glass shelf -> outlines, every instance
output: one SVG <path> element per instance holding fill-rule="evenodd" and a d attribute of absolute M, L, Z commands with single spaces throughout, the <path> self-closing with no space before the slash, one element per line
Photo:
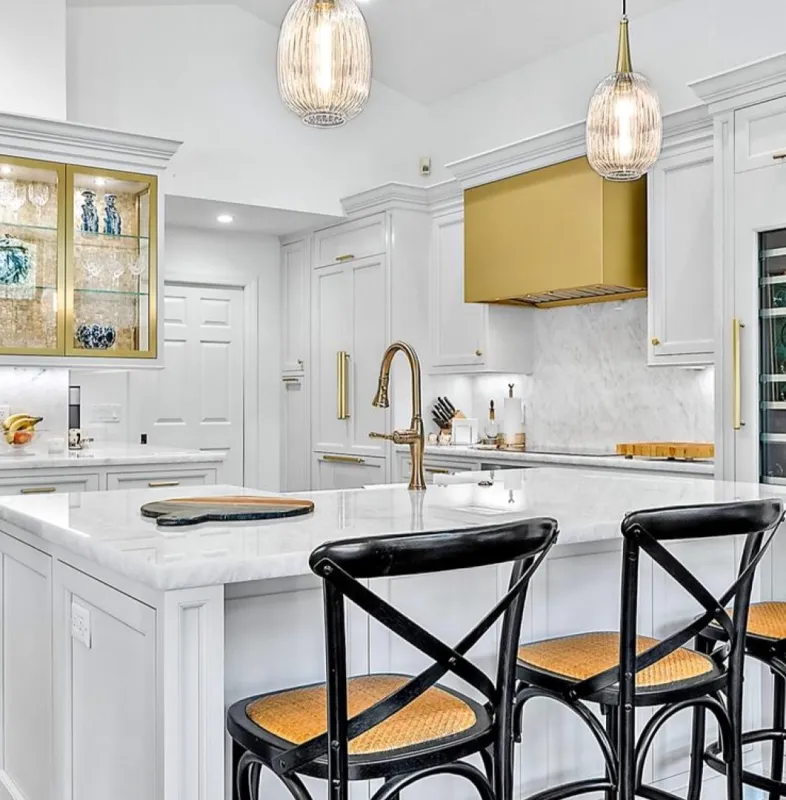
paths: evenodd
<path fill-rule="evenodd" d="M 56 234 L 58 230 L 57 227 L 27 224 L 11 221 L 0 221 L 0 232 L 4 228 L 10 227 L 28 231 L 47 232 Z"/>
<path fill-rule="evenodd" d="M 126 234 L 111 234 L 99 232 L 87 232 L 80 229 L 76 229 L 75 242 L 81 244 L 92 241 L 131 240 L 129 241 L 149 242 L 149 236 Z"/>
<path fill-rule="evenodd" d="M 92 294 L 111 295 L 131 297 L 148 297 L 149 293 L 148 291 L 133 291 L 117 289 L 85 288 L 74 288 L 74 294 Z"/>

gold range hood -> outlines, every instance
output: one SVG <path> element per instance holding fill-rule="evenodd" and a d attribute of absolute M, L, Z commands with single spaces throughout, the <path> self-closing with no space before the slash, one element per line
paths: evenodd
<path fill-rule="evenodd" d="M 605 181 L 592 170 L 586 158 L 579 158 L 465 191 L 465 301 L 472 302 L 546 307 L 617 300 L 647 296 L 647 220 L 646 179 L 627 183 Z"/>

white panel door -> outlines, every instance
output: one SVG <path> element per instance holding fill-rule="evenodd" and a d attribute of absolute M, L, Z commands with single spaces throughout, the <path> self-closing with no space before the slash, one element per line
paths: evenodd
<path fill-rule="evenodd" d="M 282 269 L 282 328 L 283 332 L 282 355 L 282 368 L 285 373 L 299 373 L 304 371 L 308 354 L 310 308 L 309 303 L 309 285 L 308 240 L 303 239 L 285 245 L 281 247 Z"/>
<path fill-rule="evenodd" d="M 487 346 L 487 324 L 488 306 L 481 304 L 472 304 L 464 302 L 464 222 L 463 213 L 455 213 L 435 220 L 431 275 L 431 331 L 433 359 L 432 366 L 438 368 L 465 367 L 482 367 Z"/>
<path fill-rule="evenodd" d="M 224 453 L 226 457 L 220 471 L 220 482 L 243 485 L 243 385 L 243 291 L 239 289 L 167 284 L 163 307 L 165 369 L 159 371 L 131 374 L 132 402 L 139 404 L 141 432 L 148 435 L 148 443 Z"/>
<path fill-rule="evenodd" d="M 667 156 L 660 160 L 649 176 L 649 264 L 650 364 L 685 365 L 713 364 L 714 358 L 714 254 L 711 245 L 714 233 L 714 167 L 712 146 L 698 151 Z"/>

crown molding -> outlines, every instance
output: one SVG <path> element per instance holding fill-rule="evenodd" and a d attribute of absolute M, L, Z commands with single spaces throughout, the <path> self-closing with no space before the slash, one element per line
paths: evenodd
<path fill-rule="evenodd" d="M 688 84 L 701 100 L 709 105 L 710 114 L 716 114 L 772 99 L 786 93 L 786 53 L 780 53 Z"/>
<path fill-rule="evenodd" d="M 674 150 L 685 151 L 712 145 L 714 138 L 713 120 L 708 108 L 702 104 L 672 113 L 664 117 L 664 131 L 662 153 L 666 154 Z"/>
<path fill-rule="evenodd" d="M 580 122 L 566 126 L 476 155 L 447 164 L 446 168 L 453 173 L 464 189 L 467 189 L 582 156 L 586 153 L 585 138 L 585 122 Z"/>
<path fill-rule="evenodd" d="M 17 153 L 23 156 L 56 160 L 66 160 L 76 163 L 118 165 L 162 172 L 181 145 L 179 141 L 109 130 L 77 123 L 4 113 L 0 113 L 0 151 Z"/>
<path fill-rule="evenodd" d="M 348 217 L 358 217 L 389 210 L 429 211 L 429 203 L 427 187 L 394 182 L 390 182 L 346 197 L 341 199 L 341 204 L 345 213 Z"/>

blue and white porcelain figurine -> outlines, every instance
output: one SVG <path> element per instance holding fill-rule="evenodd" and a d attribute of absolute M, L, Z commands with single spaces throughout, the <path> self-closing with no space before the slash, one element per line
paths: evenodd
<path fill-rule="evenodd" d="M 22 241 L 5 234 L 0 240 L 0 285 L 19 285 L 24 283 L 28 276 L 31 264 L 31 259 L 29 249 Z"/>
<path fill-rule="evenodd" d="M 91 190 L 84 190 L 81 194 L 83 199 L 81 221 L 81 231 L 89 233 L 99 233 L 99 218 L 97 209 L 95 205 L 96 194 Z"/>
<path fill-rule="evenodd" d="M 104 195 L 104 202 L 105 206 L 104 215 L 104 233 L 112 235 L 121 235 L 122 231 L 122 219 L 116 207 L 116 195 L 108 193 Z"/>

